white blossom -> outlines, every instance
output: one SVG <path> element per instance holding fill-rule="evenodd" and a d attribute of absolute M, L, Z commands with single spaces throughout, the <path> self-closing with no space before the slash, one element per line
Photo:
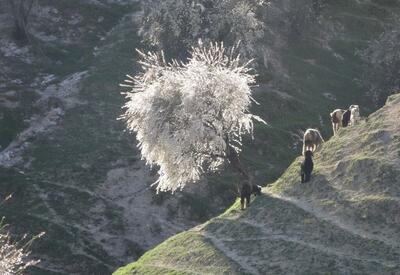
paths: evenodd
<path fill-rule="evenodd" d="M 163 54 L 147 53 L 141 53 L 143 72 L 135 77 L 129 77 L 124 85 L 132 88 L 126 95 L 128 100 L 124 107 L 126 111 L 122 117 L 126 121 L 128 129 L 135 132 L 143 159 L 149 164 L 159 166 L 159 178 L 157 182 L 157 191 L 175 191 L 183 188 L 186 184 L 197 182 L 205 173 L 214 172 L 222 168 L 227 159 L 231 148 L 238 155 L 242 144 L 242 136 L 253 131 L 253 119 L 263 120 L 249 113 L 249 109 L 252 100 L 251 93 L 251 87 L 255 82 L 254 75 L 250 74 L 250 70 L 246 64 L 242 65 L 235 48 L 227 49 L 221 44 L 210 44 L 204 47 L 201 43 L 196 47 L 192 48 L 189 60 L 185 63 L 174 61 L 167 64 Z"/>
<path fill-rule="evenodd" d="M 29 247 L 33 241 L 37 238 L 41 237 L 44 233 L 38 235 L 26 242 L 25 241 L 27 237 L 26 234 L 21 240 L 16 242 L 12 240 L 10 234 L 6 230 L 6 225 L 4 225 L 3 220 L 0 223 L 0 274 L 4 275 L 8 275 L 21 274 L 30 266 L 36 265 L 40 260 L 29 260 L 28 257 L 30 254 Z"/>

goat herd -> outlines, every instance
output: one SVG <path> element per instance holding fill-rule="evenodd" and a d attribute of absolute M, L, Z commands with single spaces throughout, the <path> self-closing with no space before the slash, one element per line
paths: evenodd
<path fill-rule="evenodd" d="M 304 134 L 303 141 L 303 146 L 302 155 L 305 157 L 301 164 L 301 184 L 310 181 L 312 171 L 314 166 L 312 156 L 313 158 L 313 153 L 318 147 L 324 143 L 324 140 L 320 132 L 316 129 L 307 129 Z M 358 105 L 352 105 L 346 110 L 340 109 L 336 109 L 330 114 L 332 125 L 334 135 L 336 135 L 340 127 L 346 127 L 350 125 L 355 126 L 360 120 L 360 114 Z M 250 198 L 251 194 L 257 195 L 261 195 L 261 186 L 252 184 L 243 184 L 241 191 L 241 210 L 245 209 L 250 202 Z"/>
<path fill-rule="evenodd" d="M 315 129 L 307 129 L 304 134 L 303 143 L 303 148 L 302 152 L 304 159 L 301 164 L 301 182 L 304 183 L 309 181 L 311 177 L 311 173 L 313 169 L 313 153 L 324 141 L 319 131 Z M 340 127 L 355 126 L 360 120 L 360 114 L 358 105 L 351 105 L 347 110 L 341 109 L 336 109 L 330 114 L 332 125 L 334 135 L 336 135 Z"/>

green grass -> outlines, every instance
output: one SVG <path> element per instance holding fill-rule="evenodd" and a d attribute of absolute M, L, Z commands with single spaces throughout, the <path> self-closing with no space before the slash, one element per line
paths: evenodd
<path fill-rule="evenodd" d="M 113 275 L 132 274 L 191 274 L 195 273 L 210 274 L 232 274 L 232 266 L 234 269 L 234 264 L 228 259 L 205 238 L 196 232 L 184 232 L 173 237 L 164 242 L 160 245 L 146 253 L 142 256 L 140 261 L 126 266 L 115 271 Z M 170 252 L 165 254 L 166 250 Z M 190 247 L 189 251 L 186 247 Z M 154 261 L 155 258 L 159 260 Z M 189 262 L 191 264 L 185 264 Z"/>

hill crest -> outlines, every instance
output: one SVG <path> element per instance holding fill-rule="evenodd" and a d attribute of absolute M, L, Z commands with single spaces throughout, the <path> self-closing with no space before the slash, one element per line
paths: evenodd
<path fill-rule="evenodd" d="M 201 225 L 172 237 L 144 255 L 136 262 L 118 270 L 113 274 L 157 274 L 161 273 L 178 274 L 308 274 L 314 273 L 367 274 L 396 274 L 400 269 L 398 260 L 400 256 L 400 214 L 398 210 L 400 205 L 400 125 L 400 93 L 390 97 L 384 107 L 371 115 L 357 126 L 341 129 L 338 135 L 327 141 L 315 157 L 315 171 L 310 183 L 300 184 L 299 157 L 276 182 L 269 187 L 263 189 L 263 195 L 256 198 L 246 211 L 240 211 L 238 201 L 223 214 Z"/>

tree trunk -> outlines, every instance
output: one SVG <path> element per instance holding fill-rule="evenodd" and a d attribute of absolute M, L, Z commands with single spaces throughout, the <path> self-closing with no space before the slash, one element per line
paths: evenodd
<path fill-rule="evenodd" d="M 228 145 L 228 152 L 227 156 L 230 163 L 234 169 L 238 172 L 239 172 L 243 179 L 241 180 L 241 184 L 237 186 L 238 188 L 238 194 L 240 194 L 240 199 L 241 209 L 243 210 L 247 207 L 250 202 L 250 198 L 252 193 L 253 193 L 253 184 L 251 181 L 250 175 L 248 173 L 241 163 L 238 154 L 233 148 Z"/>
<path fill-rule="evenodd" d="M 28 40 L 28 35 L 26 25 L 25 19 L 24 21 L 23 18 L 16 18 L 14 24 L 14 33 L 13 35 L 15 39 L 16 40 L 21 43 L 23 44 L 27 44 Z"/>
<path fill-rule="evenodd" d="M 244 168 L 240 161 L 239 157 L 237 153 L 233 148 L 228 145 L 228 159 L 233 168 L 237 171 L 247 180 L 249 180 L 249 176 L 247 172 Z"/>
<path fill-rule="evenodd" d="M 240 161 L 238 154 L 233 148 L 228 145 L 228 152 L 227 156 L 229 161 L 232 166 L 242 177 L 241 183 L 238 187 L 238 195 L 239 193 L 242 198 L 243 196 L 243 190 L 245 189 L 244 186 L 247 185 L 251 187 L 252 185 L 250 178 L 250 177 L 247 171 L 243 166 Z"/>
<path fill-rule="evenodd" d="M 9 0 L 9 6 L 10 4 L 12 14 L 14 18 L 14 31 L 13 35 L 15 40 L 20 43 L 25 44 L 29 42 L 29 35 L 27 30 L 28 20 L 29 15 L 33 6 L 33 1 L 35 0 Z"/>

